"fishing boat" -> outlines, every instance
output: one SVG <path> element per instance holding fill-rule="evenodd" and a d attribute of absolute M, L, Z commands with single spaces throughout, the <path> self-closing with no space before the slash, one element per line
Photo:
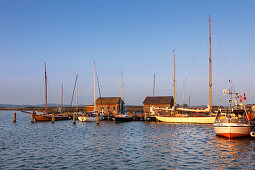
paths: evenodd
<path fill-rule="evenodd" d="M 210 103 L 208 108 L 202 110 L 192 109 L 186 108 L 188 109 L 180 108 L 175 109 L 175 55 L 173 52 L 174 56 L 174 98 L 173 107 L 170 109 L 164 109 L 171 111 L 171 114 L 167 116 L 163 116 L 159 115 L 155 116 L 157 120 L 170 123 L 194 123 L 213 124 L 215 121 L 215 116 L 212 112 L 212 80 L 211 71 L 212 73 L 211 64 L 211 19 L 209 16 L 209 97 Z M 178 112 L 181 112 L 185 114 L 178 114 Z M 199 115 L 193 113 L 200 113 Z"/>
<path fill-rule="evenodd" d="M 47 100 L 47 78 L 46 65 L 46 61 L 45 63 L 45 111 L 42 113 L 36 113 L 34 112 L 32 113 L 36 122 L 51 121 L 52 121 L 52 117 L 53 115 L 55 119 L 54 119 L 55 121 L 62 120 L 66 120 L 71 119 L 71 116 L 66 115 L 64 114 L 52 113 L 48 113 Z"/>
<path fill-rule="evenodd" d="M 99 116 L 99 120 L 103 120 L 103 115 L 99 113 L 96 113 L 96 86 L 95 88 L 96 84 L 96 82 L 95 75 L 96 77 L 95 68 L 95 62 L 94 64 L 94 110 L 93 112 L 89 112 L 84 114 L 81 114 L 78 118 L 79 121 L 84 122 L 96 122 L 97 120 L 97 115 Z"/>
<path fill-rule="evenodd" d="M 232 93 L 232 90 L 230 90 L 229 95 L 235 95 L 234 100 L 234 105 L 235 106 L 231 107 L 231 103 L 233 102 L 232 97 L 229 101 L 229 108 L 225 109 L 223 109 L 219 108 L 218 111 L 214 125 L 214 129 L 216 134 L 230 139 L 230 138 L 243 137 L 251 135 L 251 137 L 253 133 L 251 133 L 254 126 L 251 119 L 252 118 L 251 113 L 247 113 L 246 107 L 245 106 L 243 102 L 246 98 L 244 93 L 243 97 L 240 93 Z M 226 93 L 222 94 L 225 95 Z M 226 92 L 226 90 L 223 91 Z"/>

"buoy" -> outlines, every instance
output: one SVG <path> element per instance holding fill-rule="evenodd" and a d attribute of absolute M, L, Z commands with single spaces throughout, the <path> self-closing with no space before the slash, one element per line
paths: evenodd
<path fill-rule="evenodd" d="M 250 133 L 251 137 L 255 137 L 255 132 L 253 131 L 251 132 Z"/>

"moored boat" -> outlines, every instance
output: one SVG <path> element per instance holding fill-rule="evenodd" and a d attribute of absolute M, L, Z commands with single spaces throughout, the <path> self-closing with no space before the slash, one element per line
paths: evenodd
<path fill-rule="evenodd" d="M 52 121 L 52 114 L 44 114 L 36 113 L 38 114 L 34 114 L 34 119 L 35 117 L 36 122 L 51 121 Z M 71 118 L 71 116 L 60 114 L 54 114 L 55 121 L 64 120 L 72 119 Z"/>
<path fill-rule="evenodd" d="M 240 93 L 236 93 L 232 93 L 232 90 L 228 93 L 232 96 L 234 94 L 235 98 L 234 103 L 235 103 L 234 107 L 231 107 L 232 99 L 229 100 L 229 105 L 230 103 L 229 109 L 219 109 L 217 115 L 214 125 L 214 129 L 216 134 L 230 139 L 231 138 L 242 137 L 249 136 L 252 131 L 253 127 L 254 127 L 251 121 L 251 114 L 246 111 L 242 96 Z M 239 100 L 239 98 L 241 102 L 242 103 L 238 104 Z"/>
<path fill-rule="evenodd" d="M 32 113 L 34 118 L 36 122 L 51 121 L 52 121 L 52 117 L 54 114 L 54 121 L 62 120 L 66 120 L 71 119 L 71 116 L 69 116 L 64 114 L 54 113 L 48 113 L 47 100 L 47 80 L 46 65 L 46 61 L 45 64 L 45 112 L 41 113 L 35 113 L 35 111 L 32 112 L 34 113 Z"/>
<path fill-rule="evenodd" d="M 85 114 L 87 115 L 82 115 L 78 117 L 78 120 L 82 122 L 96 122 L 97 121 L 97 117 L 96 114 L 90 113 Z M 100 121 L 103 120 L 103 115 L 99 115 L 99 119 Z"/>
<path fill-rule="evenodd" d="M 212 124 L 214 123 L 216 118 L 214 113 L 212 111 L 212 81 L 211 58 L 211 19 L 209 16 L 209 107 L 203 110 L 194 109 L 178 108 L 176 110 L 175 105 L 175 53 L 174 56 L 174 98 L 173 107 L 170 109 L 164 109 L 172 112 L 171 114 L 167 116 L 163 116 L 159 115 L 155 116 L 157 120 L 170 123 L 197 123 Z M 182 112 L 186 113 L 184 114 L 178 114 L 177 111 Z M 195 113 L 203 113 L 199 115 L 201 116 L 196 116 Z"/>
<path fill-rule="evenodd" d="M 127 114 L 123 114 L 121 115 L 117 115 L 113 117 L 115 118 L 112 118 L 116 121 L 114 122 L 128 122 L 133 121 L 133 117 L 131 116 L 125 115 Z"/>
<path fill-rule="evenodd" d="M 96 86 L 95 88 L 96 84 L 96 82 L 95 75 L 96 77 L 95 66 L 95 62 L 94 64 L 94 110 L 93 112 L 89 112 L 81 115 L 78 117 L 78 120 L 82 122 L 96 122 L 97 120 L 97 114 L 99 117 L 99 121 L 103 120 L 103 114 L 96 113 Z"/>
<path fill-rule="evenodd" d="M 175 115 L 173 116 L 154 116 L 160 121 L 170 123 L 191 123 L 212 124 L 215 122 L 215 116 L 207 116 L 201 117 L 203 116 L 196 117 L 181 115 Z"/>

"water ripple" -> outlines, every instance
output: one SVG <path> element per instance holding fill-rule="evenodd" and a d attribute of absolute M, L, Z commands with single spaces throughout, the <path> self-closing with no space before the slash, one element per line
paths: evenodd
<path fill-rule="evenodd" d="M 30 115 L 19 112 L 17 112 L 17 123 L 12 123 L 12 112 L 1 111 L 0 116 L 0 169 L 103 169 L 168 169 L 172 168 L 183 169 L 209 168 L 226 169 L 254 169 L 255 165 L 255 140 L 250 138 L 231 140 L 215 136 L 212 125 L 184 124 L 172 124 L 153 122 L 140 122 L 118 123 L 104 121 L 98 126 L 94 123 L 82 123 L 72 124 L 72 120 L 52 123 L 51 122 L 37 123 L 30 124 Z"/>

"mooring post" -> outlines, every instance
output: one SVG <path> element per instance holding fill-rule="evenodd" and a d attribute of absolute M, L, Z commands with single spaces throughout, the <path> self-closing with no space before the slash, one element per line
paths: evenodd
<path fill-rule="evenodd" d="M 13 116 L 13 121 L 15 124 L 16 120 L 16 113 L 14 111 Z"/>
<path fill-rule="evenodd" d="M 34 113 L 32 113 L 31 116 L 31 123 L 34 123 Z"/>
<path fill-rule="evenodd" d="M 147 121 L 147 113 L 145 111 L 144 121 Z"/>
<path fill-rule="evenodd" d="M 52 122 L 54 125 L 55 118 L 55 114 L 53 112 L 52 114 Z"/>
<path fill-rule="evenodd" d="M 76 124 L 76 114 L 73 114 L 73 124 Z"/>
<path fill-rule="evenodd" d="M 99 114 L 97 114 L 96 117 L 96 124 L 99 125 Z"/>

